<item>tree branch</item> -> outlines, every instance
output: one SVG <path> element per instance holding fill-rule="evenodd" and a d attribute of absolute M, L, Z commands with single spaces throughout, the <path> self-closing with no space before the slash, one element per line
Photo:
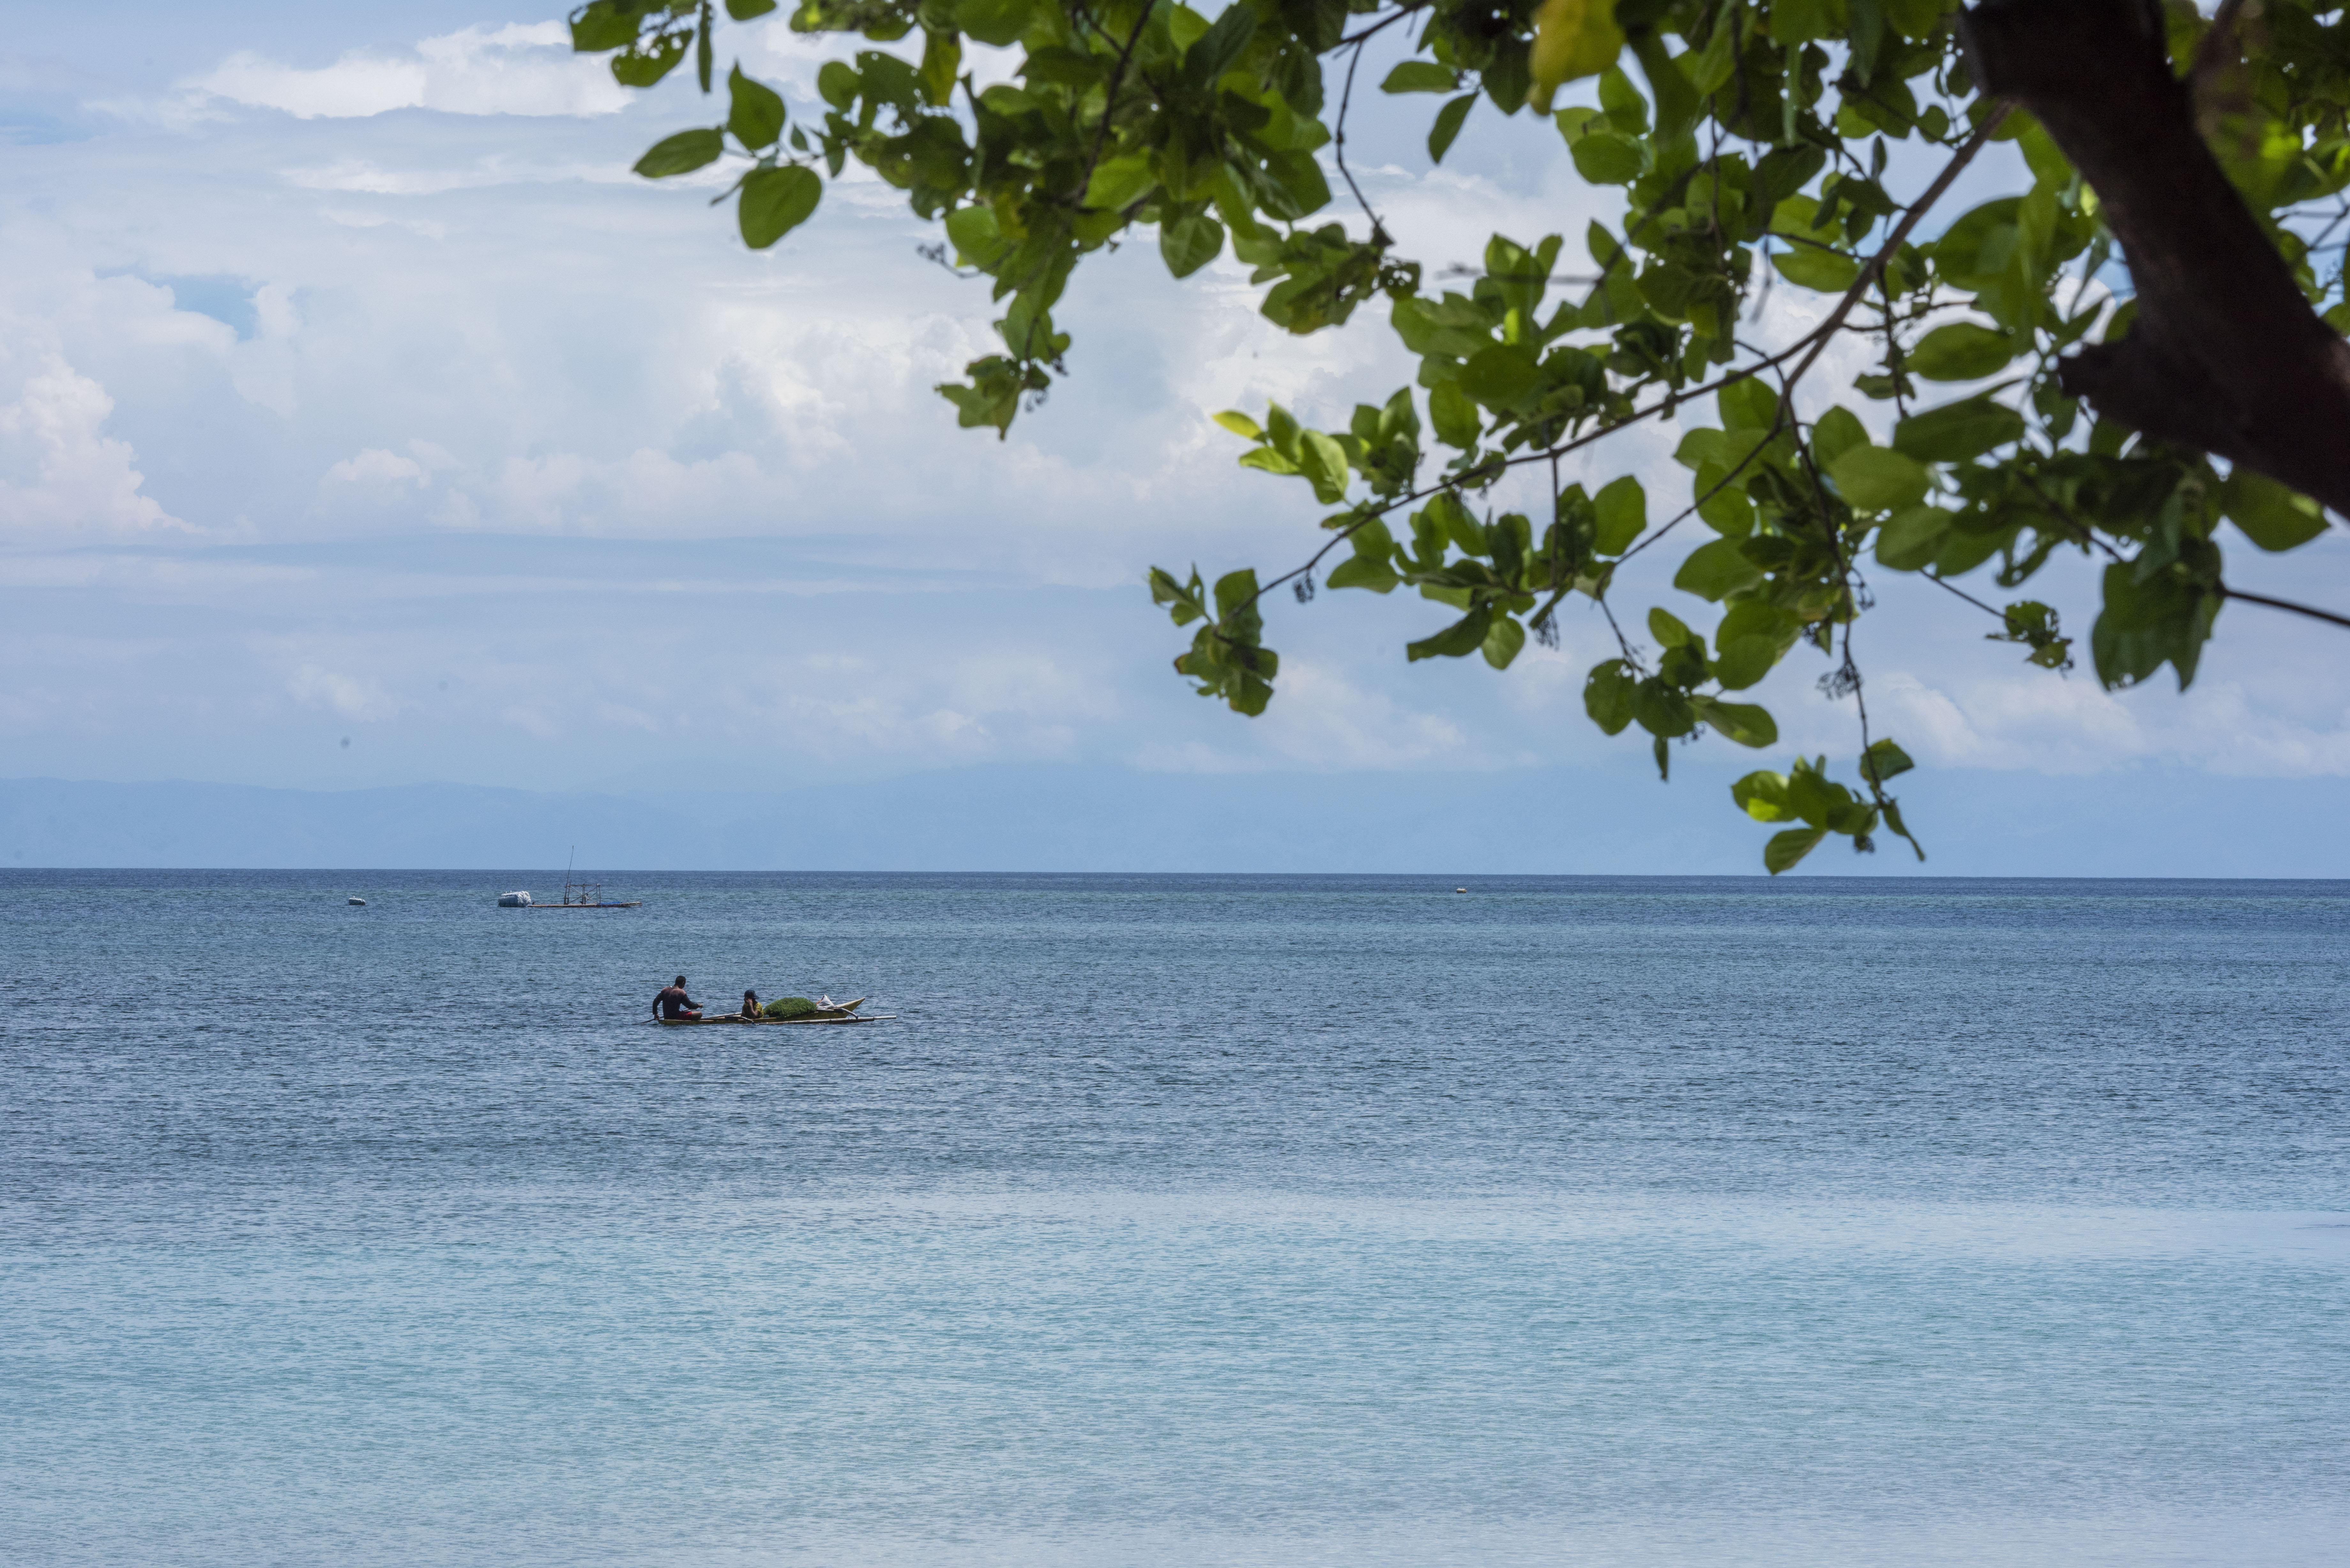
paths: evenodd
<path fill-rule="evenodd" d="M 2219 589 L 2223 597 L 2275 608 L 2345 628 L 2350 628 L 2350 617 L 2304 605 L 2232 588 L 2222 584 Z"/>
<path fill-rule="evenodd" d="M 1981 90 L 2012 98 L 2034 115 L 2095 192 L 2129 266 L 2138 313 L 2121 341 L 2085 348 L 2058 367 L 2064 391 L 2090 400 L 2101 415 L 2163 441 L 2213 452 L 2350 514 L 2350 348 L 2308 305 L 2282 256 L 2198 132 L 2189 88 L 2172 75 L 2158 10 L 2137 0 L 1983 0 L 1960 23 L 1973 74 Z"/>

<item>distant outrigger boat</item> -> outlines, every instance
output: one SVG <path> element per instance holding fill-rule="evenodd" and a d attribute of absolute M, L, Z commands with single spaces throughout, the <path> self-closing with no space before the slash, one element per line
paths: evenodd
<path fill-rule="evenodd" d="M 572 882 L 567 880 L 562 898 L 556 904 L 532 902 L 520 907 L 543 909 L 624 909 L 639 907 L 642 901 L 613 901 L 601 899 L 602 886 L 598 883 Z"/>
<path fill-rule="evenodd" d="M 641 901 L 615 901 L 603 899 L 601 883 L 576 882 L 571 880 L 572 864 L 567 862 L 563 894 L 558 902 L 551 905 L 532 900 L 526 892 L 504 895 L 500 900 L 501 906 L 550 909 L 624 909 L 639 907 Z"/>

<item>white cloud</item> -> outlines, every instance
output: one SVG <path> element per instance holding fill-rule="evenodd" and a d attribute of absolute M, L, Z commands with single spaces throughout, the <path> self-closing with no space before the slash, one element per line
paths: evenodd
<path fill-rule="evenodd" d="M 1530 648 L 1505 675 L 1470 660 L 1405 665 L 1399 645 L 1451 618 L 1443 606 L 1346 593 L 1304 612 L 1275 606 L 1282 694 L 1255 722 L 1191 696 L 1166 662 L 1185 642 L 1134 587 L 1145 566 L 1286 568 L 1323 541 L 1305 487 L 1236 468 L 1240 446 L 1204 414 L 1277 399 L 1322 425 L 1415 378 L 1376 304 L 1346 330 L 1295 339 L 1271 325 L 1230 258 L 1180 286 L 1166 280 L 1148 237 L 1089 262 L 1055 313 L 1077 334 L 1070 379 L 1004 442 L 962 431 L 931 388 L 994 347 L 988 287 L 921 263 L 902 196 L 856 171 L 785 244 L 753 255 L 701 192 L 626 172 L 641 148 L 704 107 L 687 85 L 633 99 L 548 26 L 465 31 L 307 70 L 243 53 L 204 78 L 201 137 L 131 129 L 26 153 L 0 203 L 12 264 L 0 276 L 0 337 L 34 370 L 53 341 L 69 382 L 0 382 L 5 528 L 37 517 L 45 553 L 0 562 L 12 603 L 174 604 L 192 683 L 231 667 L 264 619 L 317 616 L 317 644 L 250 655 L 254 712 L 286 710 L 289 670 L 308 707 L 380 713 L 465 745 L 419 744 L 412 756 L 527 759 L 600 735 L 650 782 L 702 776 L 718 753 L 742 770 L 909 767 L 1077 753 L 1165 769 L 1481 769 L 1638 753 L 1635 738 L 1602 739 L 1581 716 L 1583 672 L 1614 648 L 1603 619 L 1576 600 L 1559 651 Z M 2341 702 L 2331 691 L 2283 695 L 2292 675 L 2213 662 L 2198 692 L 2106 697 L 2086 676 L 1979 678 L 1980 628 L 1903 640 L 1903 612 L 1869 622 L 1872 716 L 1932 764 L 2068 771 L 2151 765 L 2342 773 Z M 1370 123 L 1358 171 L 1404 250 L 1431 268 L 1478 261 L 1487 234 L 1566 233 L 1561 272 L 1584 271 L 1581 229 L 1619 200 L 1574 182 L 1555 139 L 1481 111 L 1444 169 L 1425 172 L 1403 139 L 1385 166 Z M 1661 518 L 1689 497 L 1663 419 L 1573 460 L 1567 480 L 1638 472 Z M 140 470 L 214 544 L 237 518 L 258 552 L 83 551 L 64 516 L 100 517 L 129 541 L 173 528 Z M 1817 662 L 1802 654 L 1769 701 L 1788 742 L 1849 756 L 1850 712 L 1811 691 Z M 791 34 L 779 19 L 743 60 L 808 109 L 816 63 L 865 45 Z M 1709 626 L 1711 615 L 1668 587 L 1680 535 L 1627 570 L 1616 605 L 1636 641 L 1650 603 Z M 1819 302 L 1781 286 L 1756 333 L 1783 342 L 1816 319 Z M 295 592 L 245 583 L 331 538 Z M 173 306 L 234 286 L 240 327 Z M 248 731 L 190 739 L 249 769 Z M 116 711 L 130 699 L 77 675 L 81 707 Z M 395 705 L 460 668 L 460 695 Z M 1046 584 L 1116 588 L 1118 597 L 1044 594 L 1003 603 Z M 1528 474 L 1497 499 L 1523 510 L 1543 476 Z M 694 747 L 629 746 L 652 724 Z"/>
<path fill-rule="evenodd" d="M 1232 731 L 1236 750 L 1212 746 L 1196 741 L 1149 742 L 1129 754 L 1128 762 L 1144 771 L 1217 774 L 1256 771 L 1271 767 L 1319 771 L 1486 770 L 1503 764 L 1476 743 L 1454 719 L 1407 709 L 1384 693 L 1366 690 L 1328 664 L 1293 658 L 1283 662 L 1275 701 L 1244 731 Z"/>
<path fill-rule="evenodd" d="M 401 456 L 383 449 L 370 448 L 333 464 L 327 472 L 326 480 L 330 483 L 380 484 L 412 482 L 421 486 L 430 485 L 431 478 L 422 465 L 415 458 Z"/>
<path fill-rule="evenodd" d="M 286 684 L 287 692 L 306 706 L 328 710 L 343 717 L 361 721 L 388 718 L 398 711 L 400 705 L 372 679 L 344 674 L 315 665 L 305 665 L 298 668 Z"/>
<path fill-rule="evenodd" d="M 1954 766 L 2085 775 L 2143 763 L 2178 764 L 2226 776 L 2267 777 L 2350 776 L 2350 711 L 2325 728 L 2257 708 L 2237 680 L 2205 680 L 2182 696 L 2154 688 L 2120 695 L 2102 690 L 2092 678 L 2022 675 L 2002 680 L 1971 680 L 1939 688 L 1905 670 L 1871 680 L 1872 712 L 1915 745 L 1920 760 Z"/>
<path fill-rule="evenodd" d="M 614 113 L 631 102 L 631 94 L 612 79 L 605 60 L 572 55 L 563 25 L 550 22 L 488 29 L 478 26 L 421 40 L 408 55 L 348 51 L 329 67 L 302 69 L 252 52 L 239 52 L 189 85 L 197 95 L 285 111 L 298 118 L 364 118 L 411 107 L 466 115 L 581 116 Z"/>
<path fill-rule="evenodd" d="M 24 384 L 16 399 L 0 407 L 0 527 L 12 543 L 74 534 L 93 542 L 188 529 L 143 490 L 144 481 L 130 443 L 103 433 L 116 403 L 103 387 L 53 354 Z"/>

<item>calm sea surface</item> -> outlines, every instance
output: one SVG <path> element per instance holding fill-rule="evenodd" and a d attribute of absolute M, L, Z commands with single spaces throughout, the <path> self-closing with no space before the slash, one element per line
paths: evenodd
<path fill-rule="evenodd" d="M 545 874 L 0 873 L 0 1561 L 42 1564 L 2116 1564 L 2350 1563 L 2350 883 L 1814 882 L 1396 878 L 641 875 L 606 878 L 631 911 L 500 910 L 501 890 L 555 891 Z M 899 1017 L 867 1029 L 661 1030 L 642 1022 L 652 992 L 681 968 L 702 1001 L 826 991 Z"/>

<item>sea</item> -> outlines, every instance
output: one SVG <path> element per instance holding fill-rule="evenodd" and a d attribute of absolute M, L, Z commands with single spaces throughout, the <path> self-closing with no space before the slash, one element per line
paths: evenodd
<path fill-rule="evenodd" d="M 0 871 L 0 1563 L 44 1565 L 1341 1565 L 2345 1564 L 2350 1546 L 2350 883 L 1699 878 L 603 874 L 626 910 L 501 909 L 503 891 L 556 892 L 547 873 Z M 743 992 L 868 997 L 868 1026 L 661 1028 L 651 996 L 678 972 L 718 1011 Z"/>

